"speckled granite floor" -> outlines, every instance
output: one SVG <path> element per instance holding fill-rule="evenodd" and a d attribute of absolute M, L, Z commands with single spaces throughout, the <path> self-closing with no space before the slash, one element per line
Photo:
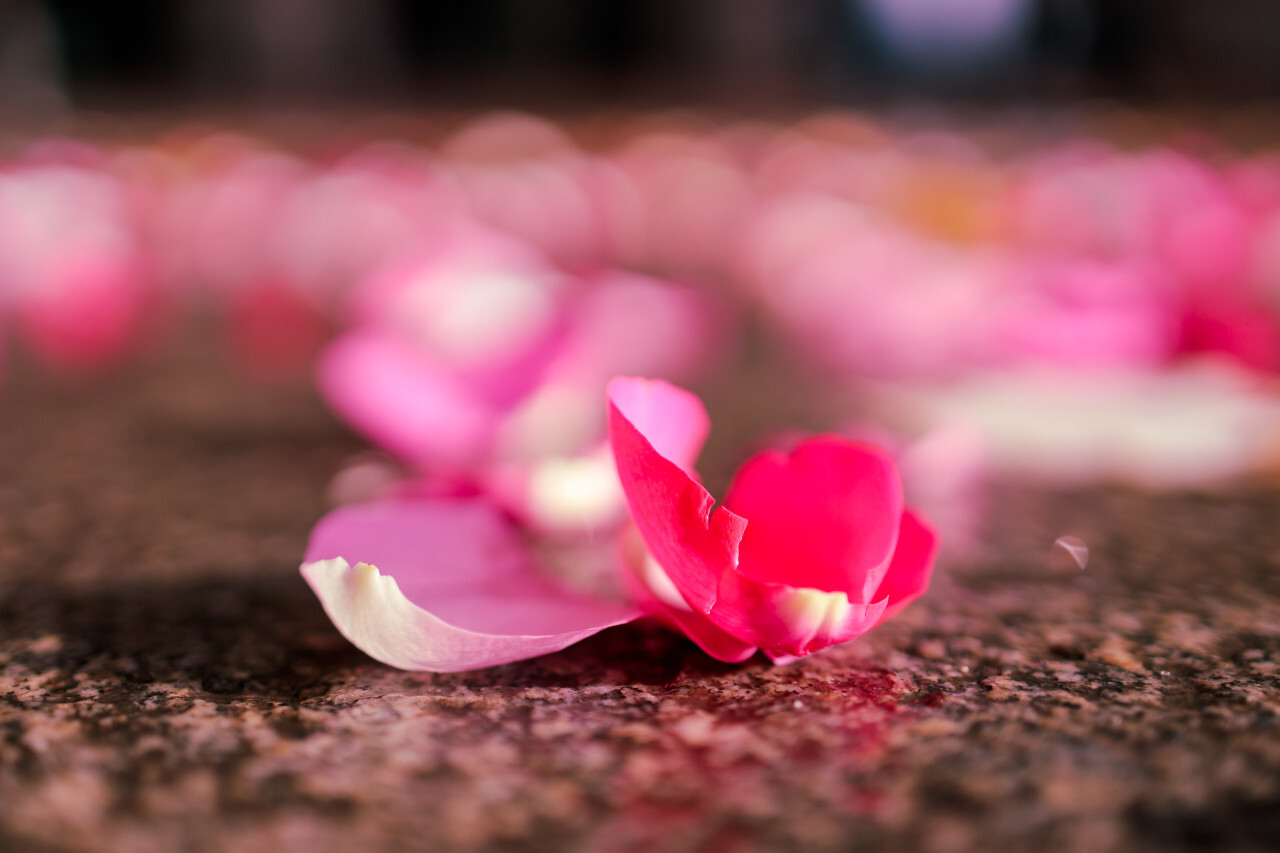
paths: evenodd
<path fill-rule="evenodd" d="M 260 388 L 180 360 L 71 388 L 50 386 L 20 368 L 5 388 L 0 436 L 0 849 L 46 851 L 452 849 L 515 850 L 841 850 L 952 851 L 1262 850 L 1280 847 L 1280 492 L 1245 486 L 1224 496 L 1150 496 L 1113 489 L 1060 495 L 1005 487 L 994 497 L 988 556 L 968 568 L 945 568 L 925 601 L 865 640 L 789 667 L 717 665 L 684 641 L 643 625 L 613 630 L 558 655 L 477 673 L 442 676 L 396 672 L 369 660 L 338 637 L 295 569 L 329 477 L 357 447 L 305 392 Z M 1094 551 L 1086 571 L 1045 557 L 1051 542 L 1065 532 L 1083 537 Z"/>

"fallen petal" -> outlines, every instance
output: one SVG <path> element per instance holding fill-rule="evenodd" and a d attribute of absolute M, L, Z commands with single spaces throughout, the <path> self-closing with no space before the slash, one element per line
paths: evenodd
<path fill-rule="evenodd" d="M 628 525 L 621 534 L 621 548 L 624 565 L 624 583 L 633 600 L 638 603 L 645 613 L 688 637 L 713 658 L 728 663 L 737 663 L 747 660 L 757 651 L 757 646 L 744 642 L 721 629 L 704 614 L 689 607 L 669 577 L 648 551 L 634 526 Z"/>
<path fill-rule="evenodd" d="M 888 605 L 887 597 L 868 603 L 851 602 L 846 593 L 775 583 L 762 583 L 736 572 L 725 574 L 720 591 L 720 600 L 708 616 L 716 626 L 733 635 L 762 648 L 773 659 L 801 657 L 864 634 L 881 621 Z"/>
<path fill-rule="evenodd" d="M 876 624 L 888 620 L 923 594 L 928 589 L 938 548 L 938 537 L 934 530 L 914 511 L 908 509 L 903 512 L 897 547 L 888 571 L 876 594 L 875 598 L 887 601 L 887 606 Z"/>
<path fill-rule="evenodd" d="M 487 503 L 471 501 L 392 501 L 339 508 L 328 515 L 314 528 L 301 571 L 341 634 L 376 660 L 402 669 L 450 672 L 493 666 L 558 651 L 604 629 L 639 617 L 636 608 L 589 598 L 564 589 L 538 575 L 515 530 Z"/>
<path fill-rule="evenodd" d="M 891 456 L 874 446 L 829 436 L 805 440 L 789 453 L 766 451 L 747 461 L 737 472 L 725 498 L 724 506 L 751 522 L 742 540 L 738 573 L 757 581 L 845 594 L 854 603 L 870 603 L 889 565 L 897 541 L 903 506 L 902 486 Z"/>
<path fill-rule="evenodd" d="M 607 391 L 611 412 L 617 411 L 650 446 L 653 450 L 688 474 L 695 477 L 694 465 L 710 431 L 710 419 L 699 397 L 662 380 L 617 377 L 609 383 Z"/>
<path fill-rule="evenodd" d="M 649 549 L 689 605 L 705 615 L 715 604 L 721 576 L 737 565 L 738 546 L 747 522 L 723 507 L 714 511 L 714 499 L 667 451 L 677 458 L 700 446 L 701 440 L 693 441 L 694 429 L 708 420 L 700 401 L 693 395 L 660 380 L 618 378 L 609 384 L 609 436 L 631 516 Z"/>
<path fill-rule="evenodd" d="M 322 355 L 318 367 L 318 384 L 327 402 L 352 425 L 379 446 L 422 467 L 462 465 L 483 451 L 492 428 L 493 415 L 458 383 L 412 347 L 392 337 L 356 331 L 336 340 Z"/>

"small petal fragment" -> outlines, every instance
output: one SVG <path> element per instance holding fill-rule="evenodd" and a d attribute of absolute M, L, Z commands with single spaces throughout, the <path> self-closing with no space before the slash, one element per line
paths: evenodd
<path fill-rule="evenodd" d="M 487 503 L 472 501 L 395 501 L 346 507 L 330 513 L 314 529 L 301 571 L 341 633 L 373 658 L 402 669 L 448 672 L 482 668 L 555 652 L 607 628 L 639 617 L 636 608 L 588 598 L 565 590 L 538 575 L 513 528 Z"/>

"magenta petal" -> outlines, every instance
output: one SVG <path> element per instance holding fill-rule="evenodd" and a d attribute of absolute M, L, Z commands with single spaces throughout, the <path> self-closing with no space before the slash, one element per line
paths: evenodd
<path fill-rule="evenodd" d="M 472 501 L 394 501 L 345 507 L 328 514 L 313 530 L 301 571 L 340 632 L 370 656 L 402 669 L 444 672 L 482 668 L 558 651 L 605 628 L 634 620 L 640 613 L 633 607 L 591 599 L 563 589 L 538 575 L 516 531 L 487 503 Z"/>
<path fill-rule="evenodd" d="M 716 626 L 741 640 L 758 646 L 774 660 L 804 656 L 861 635 L 879 623 L 888 603 L 883 599 L 870 603 L 852 602 L 844 592 L 833 592 L 774 583 L 761 583 L 734 571 L 724 576 L 718 603 L 708 616 Z"/>
<path fill-rule="evenodd" d="M 726 496 L 725 507 L 751 522 L 742 539 L 738 572 L 754 581 L 846 593 L 851 603 L 870 603 L 894 552 L 903 506 L 902 487 L 892 459 L 880 448 L 828 435 L 800 443 L 790 454 L 769 450 L 750 459 L 739 469 Z"/>
<path fill-rule="evenodd" d="M 464 466 L 482 451 L 493 428 L 493 415 L 461 386 L 437 368 L 412 347 L 392 337 L 355 331 L 336 340 L 322 355 L 318 369 L 319 388 L 330 405 L 360 432 L 382 447 L 418 465 Z"/>
<path fill-rule="evenodd" d="M 705 615 L 689 607 L 659 565 L 649 555 L 634 526 L 628 525 L 622 532 L 622 559 L 624 563 L 623 580 L 629 593 L 647 615 L 684 634 L 712 657 L 725 663 L 739 663 L 751 657 L 757 650 L 757 646 L 747 643 L 720 629 Z"/>
<path fill-rule="evenodd" d="M 607 392 L 611 407 L 616 407 L 635 430 L 639 432 L 657 453 L 694 477 L 694 465 L 710 431 L 710 419 L 699 397 L 662 380 L 618 377 L 609 382 Z"/>
<path fill-rule="evenodd" d="M 673 608 L 661 602 L 650 601 L 641 605 L 648 614 L 657 618 L 684 634 L 710 656 L 724 663 L 740 663 L 750 658 L 759 649 L 756 645 L 743 641 L 721 629 L 706 616 L 696 611 Z"/>
<path fill-rule="evenodd" d="M 887 599 L 888 605 L 879 621 L 883 622 L 893 616 L 922 595 L 928 588 L 937 551 L 938 541 L 935 531 L 914 511 L 907 509 L 903 514 L 897 548 L 885 577 L 876 593 L 878 599 Z"/>
<path fill-rule="evenodd" d="M 140 284 L 143 273 L 140 263 L 69 258 L 19 306 L 19 318 L 24 333 L 34 350 L 57 366 L 75 369 L 97 367 L 127 353 L 138 342 L 148 308 L 148 295 Z"/>
<path fill-rule="evenodd" d="M 656 448 L 661 447 L 680 457 L 701 444 L 701 433 L 694 442 L 695 430 L 706 424 L 706 414 L 696 397 L 662 381 L 619 378 L 609 384 L 609 431 L 611 445 L 631 515 L 647 547 L 691 607 L 705 614 L 714 606 L 721 576 L 736 565 L 738 547 L 747 521 L 722 507 L 713 513 L 714 498 L 681 466 Z"/>

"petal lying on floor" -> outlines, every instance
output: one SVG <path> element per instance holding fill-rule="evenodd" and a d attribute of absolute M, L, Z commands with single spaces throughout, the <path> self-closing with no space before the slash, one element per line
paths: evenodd
<path fill-rule="evenodd" d="M 768 450 L 750 459 L 736 473 L 724 501 L 724 507 L 750 521 L 740 546 L 738 573 L 757 581 L 846 594 L 851 603 L 870 603 L 895 551 L 903 508 L 903 489 L 892 458 L 878 447 L 826 435 L 801 442 L 790 453 Z"/>
<path fill-rule="evenodd" d="M 710 420 L 705 408 L 698 397 L 663 380 L 616 377 L 608 384 L 607 393 L 611 411 L 617 411 L 653 450 L 691 476 L 696 477 L 694 466 L 710 431 Z"/>
<path fill-rule="evenodd" d="M 908 509 L 903 513 L 898 543 L 888 572 L 876 593 L 876 598 L 888 600 L 887 607 L 876 624 L 892 617 L 927 591 L 938 549 L 938 537 L 932 527 L 915 511 Z"/>
<path fill-rule="evenodd" d="M 448 467 L 452 464 L 461 464 L 481 453 L 488 440 L 494 416 L 451 377 L 440 370 L 412 347 L 390 336 L 355 331 L 338 339 L 323 353 L 318 366 L 318 384 L 328 404 L 376 444 L 418 465 Z"/>
<path fill-rule="evenodd" d="M 726 663 L 737 663 L 747 660 L 757 651 L 757 646 L 743 641 L 721 629 L 704 614 L 690 607 L 662 568 L 648 552 L 638 531 L 633 525 L 626 525 L 620 537 L 620 556 L 623 566 L 623 582 L 629 593 L 647 615 L 652 616 L 672 629 L 683 633 L 713 658 Z"/>
<path fill-rule="evenodd" d="M 694 428 L 706 423 L 706 413 L 696 396 L 659 380 L 617 378 L 609 384 L 609 436 L 631 515 L 648 548 L 689 605 L 706 615 L 715 604 L 721 577 L 737 564 L 738 548 L 747 521 L 722 507 L 716 510 L 714 498 L 672 457 L 688 456 L 690 450 L 701 446 L 701 437 L 693 442 Z"/>
<path fill-rule="evenodd" d="M 402 669 L 444 672 L 482 668 L 555 652 L 606 628 L 638 618 L 638 609 L 573 593 L 540 576 L 515 530 L 488 503 L 473 501 L 395 501 L 344 507 L 325 516 L 313 531 L 301 571 L 340 632 L 370 656 Z"/>

